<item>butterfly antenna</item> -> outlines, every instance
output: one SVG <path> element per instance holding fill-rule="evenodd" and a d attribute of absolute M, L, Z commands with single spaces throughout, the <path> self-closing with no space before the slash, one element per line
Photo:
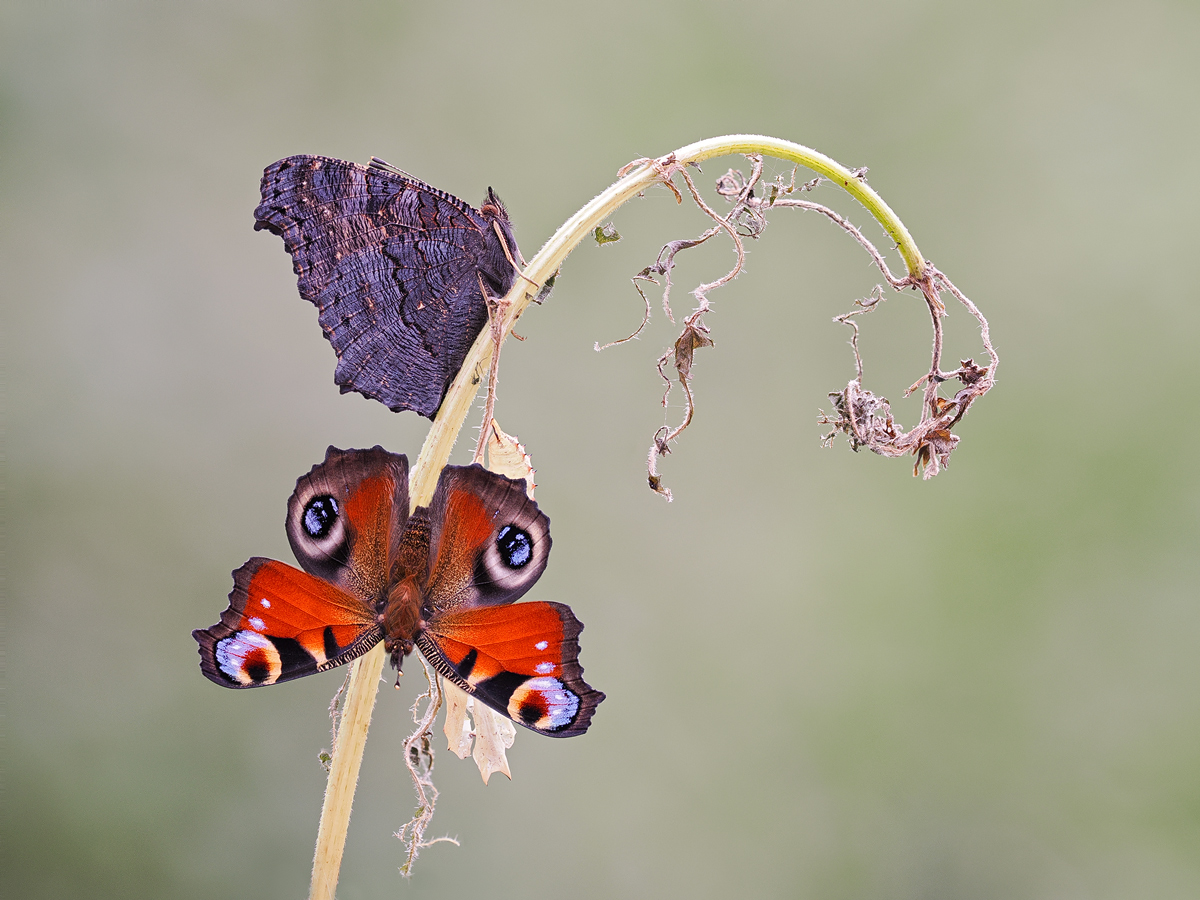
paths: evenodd
<path fill-rule="evenodd" d="M 415 177 L 377 157 L 372 156 L 368 168 L 389 173 L 389 174 L 402 176 L 411 181 L 418 181 Z"/>

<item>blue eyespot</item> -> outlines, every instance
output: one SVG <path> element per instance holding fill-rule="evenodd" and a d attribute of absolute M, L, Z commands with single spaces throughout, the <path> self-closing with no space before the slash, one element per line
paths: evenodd
<path fill-rule="evenodd" d="M 304 530 L 311 539 L 320 539 L 326 537 L 333 527 L 337 519 L 338 513 L 338 505 L 335 499 L 328 495 L 322 495 L 311 500 L 305 507 L 302 519 Z"/>
<path fill-rule="evenodd" d="M 525 531 L 512 525 L 506 525 L 499 532 L 496 539 L 496 545 L 502 560 L 508 567 L 517 569 L 526 565 L 532 559 L 532 540 L 530 535 Z"/>

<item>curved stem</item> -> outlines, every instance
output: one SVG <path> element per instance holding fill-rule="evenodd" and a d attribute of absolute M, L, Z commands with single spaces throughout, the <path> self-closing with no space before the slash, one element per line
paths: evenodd
<path fill-rule="evenodd" d="M 504 312 L 498 341 L 491 328 L 484 328 L 474 343 L 440 407 L 409 476 L 412 506 L 427 505 L 472 405 L 496 344 L 503 342 L 534 297 L 528 283 L 544 284 L 559 268 L 571 251 L 625 202 L 655 184 L 668 179 L 681 165 L 733 154 L 761 154 L 801 164 L 842 187 L 868 210 L 894 240 L 912 278 L 925 277 L 927 265 L 907 229 L 883 199 L 853 172 L 822 153 L 792 142 L 762 135 L 731 135 L 698 141 L 657 160 L 642 160 L 565 222 L 530 261 L 501 305 Z M 357 778 L 384 657 L 382 644 L 353 663 L 354 667 L 331 765 L 314 860 L 310 900 L 333 900 Z"/>

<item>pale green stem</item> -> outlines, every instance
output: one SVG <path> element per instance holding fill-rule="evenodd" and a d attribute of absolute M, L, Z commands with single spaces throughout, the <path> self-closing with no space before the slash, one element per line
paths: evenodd
<path fill-rule="evenodd" d="M 530 261 L 499 308 L 503 311 L 502 339 L 506 338 L 535 295 L 529 282 L 541 285 L 557 271 L 570 252 L 629 199 L 659 182 L 670 167 L 733 154 L 761 154 L 800 164 L 844 188 L 869 211 L 895 242 L 911 277 L 923 278 L 927 265 L 906 228 L 882 198 L 852 171 L 819 152 L 785 140 L 760 135 L 733 135 L 703 140 L 677 150 L 671 156 L 638 165 L 579 210 L 563 224 Z M 310 900 L 333 900 L 358 773 L 384 659 L 382 643 L 354 663 L 332 761 L 317 839 Z M 410 494 L 413 506 L 427 505 L 469 412 L 495 347 L 491 328 L 484 328 L 474 343 L 440 407 L 410 474 Z"/>

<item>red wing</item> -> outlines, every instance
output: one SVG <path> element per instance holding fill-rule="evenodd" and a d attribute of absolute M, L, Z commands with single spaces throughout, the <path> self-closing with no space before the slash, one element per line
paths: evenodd
<path fill-rule="evenodd" d="M 233 573 L 235 585 L 229 596 L 230 604 L 215 626 L 192 632 L 199 645 L 202 672 L 215 683 L 232 688 L 251 687 L 281 682 L 338 666 L 365 653 L 383 637 L 374 613 L 362 601 L 327 582 L 285 564 L 264 558 L 253 558 Z"/>
<path fill-rule="evenodd" d="M 340 450 L 330 446 L 324 461 L 300 478 L 288 503 L 287 534 L 299 564 L 306 571 L 328 581 L 367 601 L 381 595 L 386 587 L 390 563 L 394 559 L 409 512 L 407 457 L 390 453 L 377 446 L 369 450 Z"/>
<path fill-rule="evenodd" d="M 417 639 L 417 645 L 440 673 L 465 691 L 516 722 L 542 734 L 561 737 L 585 733 L 596 707 L 606 696 L 583 682 L 577 638 L 583 627 L 567 605 L 548 602 L 530 602 L 521 604 L 471 608 L 437 616 Z"/>
<path fill-rule="evenodd" d="M 547 564 L 551 543 L 548 518 L 526 494 L 525 480 L 513 480 L 475 465 L 467 467 L 447 466 L 443 470 L 428 512 L 431 527 L 430 572 L 426 600 L 435 611 L 443 612 L 475 606 L 511 603 L 523 595 L 536 581 Z"/>

